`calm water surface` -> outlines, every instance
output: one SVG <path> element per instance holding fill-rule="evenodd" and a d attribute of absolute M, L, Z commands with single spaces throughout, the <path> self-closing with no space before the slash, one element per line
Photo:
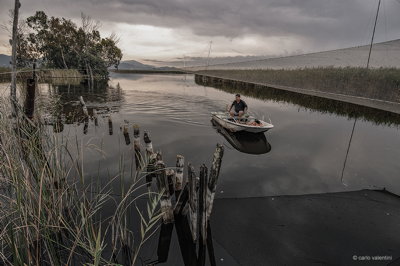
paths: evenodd
<path fill-rule="evenodd" d="M 253 92 L 245 89 L 216 88 L 197 85 L 193 75 L 146 75 L 113 73 L 110 81 L 97 84 L 94 88 L 79 84 L 40 83 L 38 91 L 41 99 L 37 102 L 47 110 L 46 119 L 50 130 L 55 130 L 58 137 L 69 144 L 72 153 L 83 154 L 85 178 L 101 188 L 122 171 L 123 177 L 112 184 L 110 192 L 116 196 L 120 195 L 122 184 L 126 188 L 131 184 L 134 170 L 134 154 L 132 144 L 126 145 L 120 126 L 128 123 L 131 142 L 133 137 L 133 124 L 138 124 L 142 130 L 150 131 L 154 149 L 162 151 L 167 166 L 174 166 L 177 154 L 184 155 L 186 160 L 198 167 L 203 163 L 209 165 L 217 143 L 221 143 L 226 147 L 217 188 L 217 198 L 241 198 L 286 195 L 297 195 L 385 188 L 393 193 L 400 194 L 400 141 L 399 118 L 371 110 L 354 110 L 332 103 L 310 98 L 310 103 L 298 96 L 270 97 L 262 91 Z M 276 127 L 264 134 L 253 136 L 238 134 L 234 135 L 212 125 L 210 112 L 223 110 L 233 101 L 235 92 L 242 93 L 251 113 L 266 120 L 271 120 Z M 213 242 L 218 265 L 238 265 L 234 257 L 223 246 L 217 236 Z M 168 265 L 183 265 L 176 235 L 173 232 Z M 85 100 L 91 116 L 95 108 L 100 116 L 97 123 L 92 119 L 84 124 L 78 99 L 81 95 Z M 155 259 L 157 252 L 158 235 L 143 248 L 140 259 Z M 354 118 L 358 116 L 343 178 L 341 174 L 354 122 Z M 136 233 L 139 229 L 137 215 L 133 214 L 128 223 Z M 103 217 L 111 216 L 116 205 L 111 204 L 102 210 Z M 82 149 L 76 150 L 76 143 L 84 145 Z M 109 117 L 112 122 L 111 132 L 109 126 Z M 214 224 L 222 222 L 211 219 Z M 236 238 L 232 235 L 223 238 Z M 243 243 L 250 240 L 242 239 Z"/>
<path fill-rule="evenodd" d="M 121 153 L 128 169 L 132 161 L 132 145 L 126 145 L 119 127 L 125 123 L 140 125 L 141 129 L 150 131 L 154 148 L 162 151 L 166 164 L 173 166 L 177 154 L 183 154 L 187 160 L 198 166 L 205 161 L 209 166 L 216 143 L 224 143 L 225 152 L 218 188 L 218 197 L 254 197 L 278 195 L 291 195 L 385 188 L 394 193 L 400 194 L 400 133 L 398 125 L 386 125 L 360 119 L 357 121 L 349 152 L 346 168 L 342 180 L 341 173 L 354 121 L 346 116 L 320 112 L 315 110 L 286 102 L 242 96 L 249 106 L 249 110 L 258 117 L 272 120 L 275 128 L 265 133 L 265 139 L 255 143 L 245 136 L 238 141 L 251 151 L 263 145 L 267 153 L 255 155 L 236 150 L 232 143 L 232 136 L 220 134 L 211 122 L 210 112 L 226 110 L 226 105 L 233 101 L 234 95 L 219 89 L 197 85 L 192 75 L 159 75 L 113 74 L 108 86 L 98 86 L 90 90 L 81 86 L 41 84 L 40 93 L 46 101 L 60 103 L 60 116 L 65 123 L 63 133 L 74 139 L 76 135 L 85 144 L 93 144 L 101 146 L 105 151 L 105 155 L 101 157 L 97 151 L 87 151 L 85 158 L 87 165 L 86 173 L 95 173 L 106 179 L 118 170 Z M 87 128 L 74 117 L 73 111 L 79 108 L 77 100 L 80 95 L 84 97 L 90 112 L 94 108 L 103 115 L 98 125 L 94 126 L 94 121 L 89 121 Z M 109 135 L 108 120 L 109 114 L 113 122 L 113 135 Z M 130 133 L 132 138 L 132 127 Z"/>

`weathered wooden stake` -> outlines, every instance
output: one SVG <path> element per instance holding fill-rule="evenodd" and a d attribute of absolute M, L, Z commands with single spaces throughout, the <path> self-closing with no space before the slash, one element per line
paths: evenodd
<path fill-rule="evenodd" d="M 113 124 L 111 116 L 109 116 L 108 119 L 109 135 L 113 135 Z"/>
<path fill-rule="evenodd" d="M 36 84 L 35 79 L 32 78 L 27 80 L 27 92 L 24 107 L 26 116 L 30 119 L 34 118 L 33 117 L 35 104 L 35 96 Z"/>
<path fill-rule="evenodd" d="M 93 117 L 95 125 L 96 126 L 98 126 L 98 117 L 97 110 L 95 109 L 93 109 Z"/>
<path fill-rule="evenodd" d="M 156 165 L 157 159 L 157 155 L 156 153 L 152 153 L 148 158 L 147 168 L 147 172 L 146 179 L 147 187 L 150 187 L 152 182 L 152 179 L 155 175 Z"/>
<path fill-rule="evenodd" d="M 198 206 L 197 187 L 197 183 L 196 176 L 194 168 L 190 163 L 188 166 L 188 173 L 189 195 L 189 208 L 188 212 L 189 214 L 188 219 L 189 217 L 189 223 L 192 234 L 193 241 L 196 242 L 197 240 L 197 224 Z"/>
<path fill-rule="evenodd" d="M 152 142 L 150 138 L 149 134 L 146 130 L 144 133 L 144 138 L 146 154 L 147 162 L 147 173 L 146 178 L 147 186 L 150 187 L 151 185 L 152 179 L 155 175 L 154 173 L 157 160 L 157 154 L 155 153 L 153 153 L 153 149 Z"/>
<path fill-rule="evenodd" d="M 82 107 L 83 112 L 86 117 L 88 117 L 88 110 L 85 102 L 84 101 L 83 97 L 81 95 L 79 98 L 80 103 Z"/>
<path fill-rule="evenodd" d="M 168 188 L 170 196 L 174 195 L 174 187 L 175 175 L 175 171 L 172 169 L 167 169 L 166 172 L 167 180 L 168 184 Z"/>
<path fill-rule="evenodd" d="M 217 145 L 216 150 L 215 150 L 212 163 L 207 189 L 206 206 L 207 206 L 206 213 L 206 219 L 209 220 L 212 211 L 213 203 L 215 195 L 217 182 L 219 177 L 223 154 L 224 154 L 224 149 L 222 145 L 218 144 Z"/>
<path fill-rule="evenodd" d="M 208 171 L 207 167 L 203 164 L 200 169 L 200 176 L 199 189 L 198 196 L 199 194 L 198 220 L 199 236 L 198 259 L 198 265 L 201 266 L 205 265 L 206 250 L 207 238 L 206 205 L 207 190 L 208 178 Z"/>
<path fill-rule="evenodd" d="M 209 221 L 207 221 L 207 248 L 209 256 L 210 265 L 212 266 L 216 266 L 216 262 L 215 257 L 213 244 L 212 237 L 211 226 Z"/>
<path fill-rule="evenodd" d="M 17 100 L 16 95 L 16 80 L 17 62 L 17 58 L 16 60 L 17 54 L 18 32 L 18 31 L 19 9 L 21 5 L 19 1 L 20 0 L 15 0 L 15 2 L 13 20 L 12 41 L 11 39 L 12 49 L 12 61 L 11 82 L 11 90 L 10 95 L 12 106 L 12 110 L 13 116 L 15 116 L 17 111 L 16 104 Z"/>
<path fill-rule="evenodd" d="M 88 133 L 88 129 L 89 117 L 85 117 L 84 122 L 83 133 L 86 135 Z"/>
<path fill-rule="evenodd" d="M 187 183 L 180 193 L 179 197 L 176 197 L 176 201 L 177 201 L 175 206 L 174 213 L 177 215 L 181 215 L 186 216 L 188 212 L 188 205 L 190 204 L 186 204 L 189 202 L 189 188 Z"/>
<path fill-rule="evenodd" d="M 146 152 L 149 157 L 153 152 L 153 148 L 151 140 L 148 132 L 146 130 L 144 133 L 144 139 Z"/>
<path fill-rule="evenodd" d="M 161 207 L 161 211 L 163 214 L 163 221 L 165 224 L 174 222 L 173 208 L 172 207 L 171 196 L 169 192 L 167 175 L 166 174 L 166 168 L 164 163 L 162 160 L 161 155 L 159 152 L 157 155 L 158 162 L 157 160 L 156 167 L 156 177 L 157 185 L 159 193 L 163 193 L 162 194 L 160 202 Z"/>
<path fill-rule="evenodd" d="M 133 124 L 134 136 L 134 140 L 133 140 L 135 156 L 135 160 L 136 170 L 137 170 L 141 167 L 142 159 L 141 153 L 140 136 L 140 131 L 139 126 L 135 124 L 134 126 Z"/>
<path fill-rule="evenodd" d="M 176 166 L 175 185 L 175 197 L 178 198 L 182 189 L 184 185 L 184 177 L 183 173 L 184 167 L 184 157 L 181 155 L 177 155 Z"/>
<path fill-rule="evenodd" d="M 130 145 L 131 142 L 128 129 L 128 126 L 125 124 L 123 127 L 123 133 L 125 140 L 126 145 Z"/>
<path fill-rule="evenodd" d="M 162 223 L 161 226 L 160 234 L 159 239 L 157 251 L 157 254 L 158 258 L 157 263 L 164 263 L 168 260 L 169 250 L 171 242 L 174 223 L 170 223 L 166 224 Z"/>

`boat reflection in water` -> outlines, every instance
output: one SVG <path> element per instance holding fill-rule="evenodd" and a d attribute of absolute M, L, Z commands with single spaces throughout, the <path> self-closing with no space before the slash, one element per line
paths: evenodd
<path fill-rule="evenodd" d="M 271 145 L 267 140 L 264 133 L 251 133 L 242 131 L 238 132 L 231 132 L 227 130 L 213 120 L 210 120 L 214 128 L 220 134 L 237 150 L 244 153 L 250 154 L 254 154 L 258 155 L 261 154 L 265 154 L 271 151 Z"/>

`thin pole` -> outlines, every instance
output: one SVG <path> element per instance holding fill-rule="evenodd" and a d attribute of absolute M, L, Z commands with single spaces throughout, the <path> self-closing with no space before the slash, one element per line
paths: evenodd
<path fill-rule="evenodd" d="M 367 69 L 369 68 L 370 58 L 373 44 L 375 33 L 377 22 L 378 17 L 381 3 L 381 0 L 379 0 L 378 5 L 378 6 L 375 19 L 374 25 L 373 32 L 370 45 L 369 54 L 367 64 Z"/>
<path fill-rule="evenodd" d="M 344 174 L 346 166 L 349 153 L 356 125 L 357 120 L 357 116 L 354 121 L 350 137 L 347 149 L 345 158 L 342 169 L 341 174 L 341 183 L 345 185 L 343 182 Z M 369 69 L 370 58 L 373 44 L 376 29 L 377 21 L 378 17 L 381 3 L 381 0 L 379 0 L 376 14 L 373 31 L 371 40 L 368 58 L 367 65 L 366 69 Z"/>
<path fill-rule="evenodd" d="M 209 64 L 210 52 L 211 54 L 212 41 L 210 41 L 210 44 L 208 54 L 207 60 L 206 71 L 207 71 Z"/>
<path fill-rule="evenodd" d="M 15 0 L 14 14 L 13 21 L 12 43 L 12 63 L 11 84 L 11 89 L 10 93 L 13 109 L 13 113 L 14 115 L 16 111 L 15 107 L 16 101 L 16 56 L 18 33 L 18 20 L 20 4 L 19 0 Z"/>

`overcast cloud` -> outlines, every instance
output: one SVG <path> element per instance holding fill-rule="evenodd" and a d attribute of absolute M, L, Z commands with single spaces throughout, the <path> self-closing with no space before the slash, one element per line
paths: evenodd
<path fill-rule="evenodd" d="M 81 11 L 102 22 L 102 33 L 107 34 L 114 32 L 121 37 L 120 45 L 124 53 L 124 59 L 137 59 L 173 60 L 184 55 L 188 57 L 207 56 L 209 41 L 213 41 L 212 56 L 264 55 L 273 56 L 326 50 L 366 44 L 372 32 L 372 28 L 378 0 L 249 0 L 245 1 L 235 0 L 216 1 L 212 0 L 71 0 L 37 0 L 33 1 L 21 0 L 22 4 L 21 13 L 24 18 L 38 10 L 44 10 L 48 15 L 63 16 L 78 21 Z M 382 41 L 400 38 L 400 0 L 383 0 L 377 30 L 377 41 Z M 13 0 L 0 0 L 0 16 L 3 23 L 7 20 L 7 11 L 13 7 Z M 6 45 L 8 37 L 2 31 L 0 42 Z M 6 52 L 4 48 L 0 48 L 0 52 Z"/>

